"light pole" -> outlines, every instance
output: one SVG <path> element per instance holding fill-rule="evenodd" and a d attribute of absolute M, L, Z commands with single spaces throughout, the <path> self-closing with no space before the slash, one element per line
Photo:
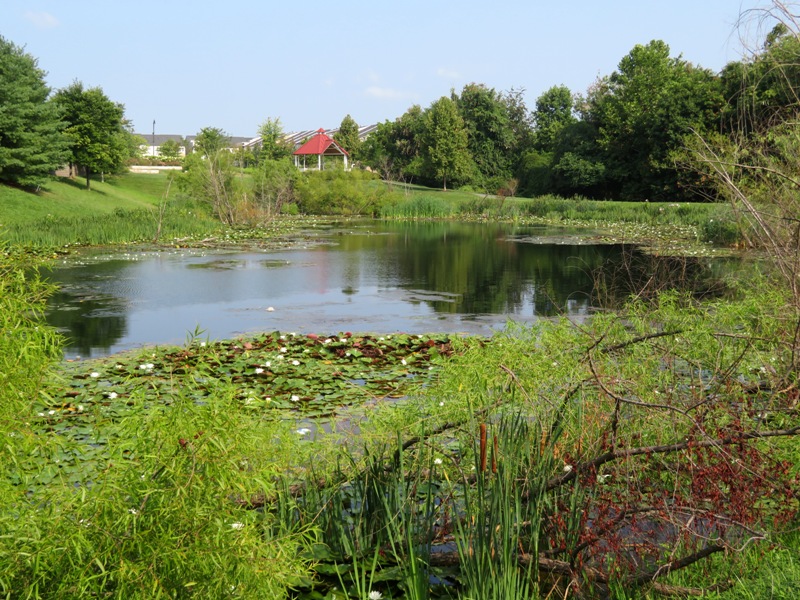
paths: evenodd
<path fill-rule="evenodd" d="M 155 158 L 156 153 L 155 138 L 155 126 L 156 122 L 157 121 L 153 120 L 152 139 L 151 155 Z"/>

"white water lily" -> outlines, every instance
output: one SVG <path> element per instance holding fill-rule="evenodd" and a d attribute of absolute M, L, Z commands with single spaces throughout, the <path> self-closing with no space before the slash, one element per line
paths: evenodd
<path fill-rule="evenodd" d="M 293 360 L 292 363 L 295 366 L 299 366 L 300 364 L 301 363 L 297 360 Z"/>
<path fill-rule="evenodd" d="M 289 350 L 285 347 L 281 347 L 280 350 L 281 353 L 285 353 Z"/>
<path fill-rule="evenodd" d="M 113 392 L 108 393 L 108 398 L 111 399 L 115 399 L 119 396 L 118 395 L 117 393 L 112 391 Z"/>
<path fill-rule="evenodd" d="M 266 361 L 264 366 L 268 368 L 271 367 L 271 361 Z"/>
<path fill-rule="evenodd" d="M 402 359 L 401 362 L 402 365 L 407 365 L 407 363 L 406 359 Z"/>
<path fill-rule="evenodd" d="M 292 395 L 291 397 L 291 401 L 294 402 L 296 402 L 300 400 L 300 397 L 297 395 Z"/>
<path fill-rule="evenodd" d="M 381 600 L 383 597 L 381 592 L 377 591 L 370 591 L 368 595 L 368 600 Z"/>
<path fill-rule="evenodd" d="M 261 374 L 265 371 L 263 370 L 265 369 L 258 367 L 256 368 L 255 369 L 255 374 Z"/>
<path fill-rule="evenodd" d="M 97 372 L 92 372 L 90 375 L 91 378 L 97 378 L 99 377 L 99 373 Z"/>

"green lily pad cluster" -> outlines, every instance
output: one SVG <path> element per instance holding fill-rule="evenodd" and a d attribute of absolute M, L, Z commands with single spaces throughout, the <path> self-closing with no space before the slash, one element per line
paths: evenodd
<path fill-rule="evenodd" d="M 59 439 L 54 456 L 28 457 L 36 463 L 47 462 L 53 468 L 37 477 L 37 484 L 45 484 L 58 475 L 79 484 L 104 460 L 104 447 L 126 416 L 142 410 L 167 410 L 174 404 L 188 401 L 203 405 L 213 397 L 231 398 L 229 409 L 267 418 L 298 420 L 325 420 L 353 414 L 368 402 L 405 397 L 426 384 L 435 373 L 437 365 L 453 354 L 453 343 L 448 336 L 398 334 L 379 336 L 342 333 L 328 337 L 275 332 L 244 339 L 210 342 L 194 337 L 183 347 L 155 348 L 100 359 L 65 363 L 34 408 L 32 426 L 39 434 L 53 434 Z"/>

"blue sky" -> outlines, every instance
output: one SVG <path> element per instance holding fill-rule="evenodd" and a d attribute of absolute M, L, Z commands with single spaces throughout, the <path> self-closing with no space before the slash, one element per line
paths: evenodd
<path fill-rule="evenodd" d="M 598 76 L 610 74 L 633 46 L 658 38 L 669 44 L 673 55 L 715 71 L 742 57 L 742 45 L 735 25 L 741 11 L 765 5 L 762 0 L 454 0 L 372 0 L 234 1 L 182 0 L 1 0 L 0 5 L 0 34 L 37 58 L 51 88 L 62 88 L 77 79 L 89 87 L 100 86 L 111 99 L 124 104 L 137 132 L 150 133 L 155 119 L 157 133 L 192 135 L 207 125 L 221 128 L 231 135 L 251 136 L 266 118 L 279 118 L 286 131 L 336 127 L 348 113 L 361 125 L 395 119 L 414 103 L 427 108 L 437 98 L 474 81 L 502 91 L 523 88 L 529 109 L 543 91 L 554 85 L 566 85 L 574 92 L 584 92 Z"/>

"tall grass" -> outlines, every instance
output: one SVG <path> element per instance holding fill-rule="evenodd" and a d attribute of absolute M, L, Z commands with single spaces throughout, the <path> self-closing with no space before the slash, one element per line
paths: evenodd
<path fill-rule="evenodd" d="M 109 214 L 97 214 L 78 217 L 67 217 L 57 218 L 52 215 L 34 223 L 12 224 L 0 229 L 0 238 L 14 245 L 50 248 L 55 248 L 70 245 L 102 245 L 154 241 L 158 237 L 161 242 L 177 238 L 199 238 L 219 231 L 221 224 L 192 211 L 167 209 L 162 217 L 156 210 L 135 210 L 129 211 L 118 209 Z"/>

